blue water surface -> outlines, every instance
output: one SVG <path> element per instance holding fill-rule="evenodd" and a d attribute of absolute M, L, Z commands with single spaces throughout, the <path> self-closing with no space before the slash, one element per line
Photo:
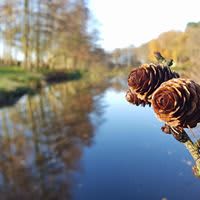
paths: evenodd
<path fill-rule="evenodd" d="M 157 120 L 151 107 L 132 106 L 125 99 L 125 91 L 115 86 L 105 85 L 91 87 L 82 82 L 73 82 L 60 84 L 47 88 L 34 96 L 25 96 L 15 106 L 1 109 L 0 126 L 0 191 L 1 199 L 60 199 L 83 200 L 178 200 L 200 200 L 200 180 L 193 175 L 192 171 L 193 161 L 185 146 L 177 141 L 170 135 L 164 134 L 160 129 L 163 124 Z"/>

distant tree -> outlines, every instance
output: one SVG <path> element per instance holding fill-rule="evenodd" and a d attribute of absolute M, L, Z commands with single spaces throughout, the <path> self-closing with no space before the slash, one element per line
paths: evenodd
<path fill-rule="evenodd" d="M 42 67 L 59 68 L 76 68 L 79 66 L 86 66 L 86 63 L 94 62 L 94 50 L 99 47 L 96 44 L 96 33 L 88 29 L 89 22 L 91 18 L 90 12 L 87 5 L 87 1 L 83 0 L 6 0 L 2 0 L 0 3 L 0 7 L 1 15 L 0 22 L 4 47 L 4 54 L 3 58 L 7 63 L 11 61 L 14 50 L 20 52 L 24 56 L 23 65 L 26 69 L 35 69 L 37 70 Z"/>
<path fill-rule="evenodd" d="M 13 60 L 13 53 L 12 55 L 13 47 L 17 46 L 16 45 L 16 40 L 15 42 L 16 36 L 19 30 L 17 22 L 15 17 L 17 13 L 17 9 L 16 9 L 18 1 L 10 0 L 6 0 L 8 1 L 1 1 L 0 4 L 0 13 L 1 11 L 0 23 L 2 35 L 3 42 L 4 48 L 4 62 L 7 64 L 11 64 Z"/>
<path fill-rule="evenodd" d="M 29 19 L 30 15 L 29 8 L 29 0 L 24 0 L 24 10 L 23 14 L 24 12 L 23 19 L 24 23 L 23 32 L 22 41 L 23 45 L 24 61 L 24 66 L 25 68 L 29 68 L 29 53 L 30 55 L 29 48 L 29 44 L 30 46 L 29 40 L 30 28 Z"/>

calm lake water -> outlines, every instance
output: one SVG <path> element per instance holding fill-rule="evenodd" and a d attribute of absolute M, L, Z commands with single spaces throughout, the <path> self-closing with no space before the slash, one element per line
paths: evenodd
<path fill-rule="evenodd" d="M 167 200 L 200 199 L 200 180 L 193 175 L 191 169 L 193 162 L 185 147 L 169 135 L 163 134 L 159 128 L 163 125 L 156 118 L 151 108 L 133 106 L 126 102 L 124 88 L 115 81 L 111 83 L 91 84 L 84 81 L 76 81 L 55 85 L 42 90 L 38 95 L 24 97 L 13 107 L 0 109 L 0 199 L 37 199 L 46 200 L 53 199 L 88 200 Z"/>

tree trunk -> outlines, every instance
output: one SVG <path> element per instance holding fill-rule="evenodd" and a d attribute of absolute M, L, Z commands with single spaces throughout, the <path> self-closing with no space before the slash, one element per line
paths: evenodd
<path fill-rule="evenodd" d="M 40 0 L 38 0 L 37 5 L 38 12 L 37 15 L 36 34 L 36 68 L 39 69 L 40 67 Z"/>
<path fill-rule="evenodd" d="M 24 31 L 23 38 L 24 54 L 24 68 L 28 69 L 29 67 L 29 0 L 24 0 Z"/>

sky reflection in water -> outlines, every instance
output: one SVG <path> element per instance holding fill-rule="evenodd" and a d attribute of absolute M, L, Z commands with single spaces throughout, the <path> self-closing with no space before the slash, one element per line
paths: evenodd
<path fill-rule="evenodd" d="M 17 197 L 23 199 L 73 199 L 77 200 L 128 199 L 197 199 L 200 193 L 200 181 L 193 175 L 191 170 L 192 160 L 183 145 L 175 141 L 172 137 L 161 132 L 160 128 L 162 124 L 156 118 L 151 108 L 133 106 L 126 102 L 124 97 L 125 93 L 118 87 L 112 88 L 106 83 L 100 86 L 87 85 L 80 81 L 56 85 L 40 92 L 40 95 L 25 98 L 12 108 L 6 108 L 1 110 L 0 167 L 0 195 L 2 199 L 12 199 Z"/>

